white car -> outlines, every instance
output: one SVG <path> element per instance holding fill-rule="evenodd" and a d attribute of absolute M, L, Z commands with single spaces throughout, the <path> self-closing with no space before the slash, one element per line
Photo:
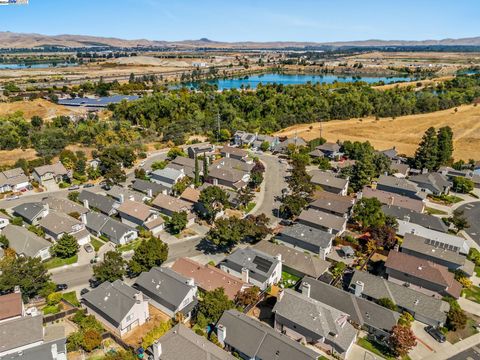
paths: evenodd
<path fill-rule="evenodd" d="M 17 195 L 13 195 L 8 197 L 5 199 L 8 201 L 19 199 L 19 196 Z"/>
<path fill-rule="evenodd" d="M 142 167 L 146 166 L 145 165 L 145 161 L 142 161 L 139 166 Z"/>

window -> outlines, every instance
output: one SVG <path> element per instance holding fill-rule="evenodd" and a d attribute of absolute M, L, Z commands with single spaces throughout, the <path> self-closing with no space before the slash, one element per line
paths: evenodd
<path fill-rule="evenodd" d="M 131 321 L 133 318 L 133 314 L 131 314 L 127 316 L 126 319 L 127 322 Z"/>

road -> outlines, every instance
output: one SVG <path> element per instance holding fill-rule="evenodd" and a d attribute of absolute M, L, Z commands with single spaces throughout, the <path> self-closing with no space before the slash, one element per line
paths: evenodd
<path fill-rule="evenodd" d="M 480 245 L 480 201 L 475 202 L 471 202 L 463 205 L 458 208 L 458 210 L 463 211 L 465 216 L 469 223 L 470 227 L 464 230 L 476 243 Z"/>
<path fill-rule="evenodd" d="M 480 360 L 480 350 L 479 346 L 474 346 L 454 356 L 449 358 L 448 360 Z"/>

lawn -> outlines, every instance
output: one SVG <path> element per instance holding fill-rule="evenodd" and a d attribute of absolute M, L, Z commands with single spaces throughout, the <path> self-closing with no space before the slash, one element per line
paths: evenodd
<path fill-rule="evenodd" d="M 61 310 L 60 304 L 55 305 L 45 306 L 42 310 L 44 314 L 44 315 L 55 314 L 59 313 Z"/>
<path fill-rule="evenodd" d="M 389 348 L 377 342 L 368 340 L 369 339 L 363 338 L 359 338 L 357 342 L 358 345 L 371 352 L 388 360 L 396 360 L 396 358 L 390 355 L 389 354 Z M 402 360 L 410 360 L 410 357 L 408 355 L 404 357 L 403 356 Z"/>
<path fill-rule="evenodd" d="M 432 201 L 440 203 L 447 205 L 450 205 L 463 201 L 463 199 L 457 196 L 451 195 L 441 195 L 439 196 L 429 195 L 429 197 Z"/>
<path fill-rule="evenodd" d="M 480 287 L 475 286 L 471 286 L 471 287 L 467 289 L 463 289 L 463 293 L 467 299 L 475 302 L 480 303 Z"/>
<path fill-rule="evenodd" d="M 70 291 L 72 292 L 64 293 L 63 295 L 63 299 L 70 303 L 72 305 L 78 307 L 80 306 L 80 303 L 76 295 L 76 292 L 74 291 Z"/>
<path fill-rule="evenodd" d="M 282 279 L 281 283 L 283 284 L 284 288 L 293 288 L 295 285 L 300 279 L 301 278 L 285 271 L 282 271 Z"/>
<path fill-rule="evenodd" d="M 480 266 L 475 266 L 474 270 L 477 277 L 480 277 Z"/>
<path fill-rule="evenodd" d="M 70 265 L 78 262 L 78 255 L 73 255 L 75 256 L 65 259 L 55 257 L 49 260 L 44 263 L 47 269 L 51 269 L 59 267 L 66 265 Z"/>
<path fill-rule="evenodd" d="M 106 243 L 94 237 L 91 237 L 91 242 L 90 242 L 96 252 L 98 252 L 101 247 Z"/>
<path fill-rule="evenodd" d="M 251 202 L 246 206 L 245 211 L 246 215 L 247 214 L 251 212 L 256 205 L 256 203 L 255 202 Z"/>
<path fill-rule="evenodd" d="M 120 252 L 125 252 L 129 251 L 134 250 L 139 246 L 143 239 L 144 238 L 139 238 L 137 239 L 119 247 L 116 249 Z"/>
<path fill-rule="evenodd" d="M 426 207 L 426 212 L 431 215 L 448 215 L 448 213 L 444 211 L 437 209 L 429 207 Z"/>
<path fill-rule="evenodd" d="M 473 314 L 466 313 L 468 318 L 467 319 L 467 324 L 464 329 L 462 329 L 455 331 L 449 331 L 446 335 L 447 341 L 451 343 L 452 344 L 454 344 L 460 341 L 478 333 L 478 329 L 477 331 L 476 326 L 478 323 L 478 317 L 476 321 Z"/>

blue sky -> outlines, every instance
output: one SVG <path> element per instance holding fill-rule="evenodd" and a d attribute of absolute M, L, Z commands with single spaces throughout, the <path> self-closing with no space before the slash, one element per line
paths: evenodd
<path fill-rule="evenodd" d="M 480 0 L 288 0 L 86 0 L 30 0 L 29 6 L 0 6 L 0 31 L 39 33 L 52 35 L 59 34 L 78 34 L 119 37 L 127 39 L 176 40 L 207 38 L 220 41 L 335 41 L 377 39 L 401 39 L 412 40 L 454 38 L 480 36 Z"/>

